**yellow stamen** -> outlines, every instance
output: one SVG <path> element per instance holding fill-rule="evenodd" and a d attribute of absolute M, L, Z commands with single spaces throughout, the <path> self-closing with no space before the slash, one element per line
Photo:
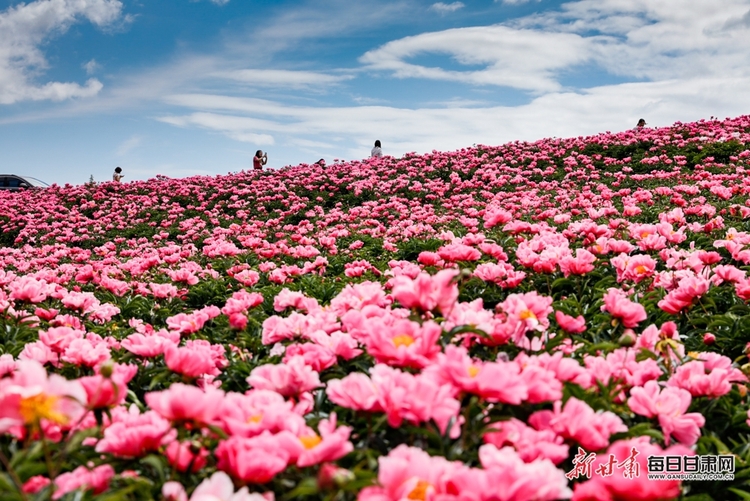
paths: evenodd
<path fill-rule="evenodd" d="M 536 315 L 530 310 L 524 310 L 524 311 L 520 313 L 519 318 L 522 320 L 532 319 L 535 320 L 537 319 Z"/>
<path fill-rule="evenodd" d="M 252 423 L 256 424 L 261 422 L 263 418 L 263 415 L 261 414 L 256 414 L 258 415 L 251 416 L 247 421 L 248 423 Z"/>
<path fill-rule="evenodd" d="M 65 424 L 69 421 L 67 417 L 56 409 L 60 397 L 41 393 L 36 395 L 21 399 L 19 406 L 19 411 L 26 424 L 37 424 L 42 419 L 59 424 Z"/>
<path fill-rule="evenodd" d="M 417 484 L 413 490 L 407 495 L 407 499 L 424 501 L 427 497 L 427 491 L 431 486 L 429 483 L 423 480 L 419 480 Z"/>
<path fill-rule="evenodd" d="M 480 367 L 473 365 L 472 365 L 468 367 L 467 371 L 470 377 L 474 378 L 478 375 L 481 369 Z"/>
<path fill-rule="evenodd" d="M 415 339 L 411 336 L 407 334 L 403 334 L 393 337 L 392 341 L 395 347 L 404 346 L 409 346 L 415 342 Z"/>
<path fill-rule="evenodd" d="M 317 435 L 310 436 L 300 437 L 300 440 L 306 449 L 311 449 L 313 448 L 322 442 L 322 438 Z"/>
<path fill-rule="evenodd" d="M 640 274 L 644 274 L 648 272 L 648 270 L 645 266 L 641 265 L 637 265 L 635 269 L 635 272 L 640 275 Z"/>

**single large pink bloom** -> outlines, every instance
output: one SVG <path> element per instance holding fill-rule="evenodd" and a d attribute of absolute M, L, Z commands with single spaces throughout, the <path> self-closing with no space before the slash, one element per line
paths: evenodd
<path fill-rule="evenodd" d="M 127 394 L 127 384 L 136 374 L 138 370 L 138 366 L 127 364 L 114 364 L 111 368 L 110 376 L 101 376 L 101 367 L 97 370 L 97 374 L 93 376 L 80 377 L 78 380 L 85 389 L 87 396 L 87 408 L 92 409 L 107 407 L 113 407 L 123 403 Z"/>
<path fill-rule="evenodd" d="M 480 251 L 473 247 L 460 243 L 446 245 L 440 248 L 437 252 L 440 257 L 446 261 L 454 262 L 459 261 L 475 261 L 480 259 L 482 255 Z"/>
<path fill-rule="evenodd" d="M 138 333 L 133 333 L 121 341 L 121 346 L 132 353 L 142 357 L 151 358 L 163 354 L 168 346 L 178 346 L 180 339 L 180 333 L 171 331 L 161 330 L 150 334 Z"/>
<path fill-rule="evenodd" d="M 215 452 L 218 461 L 217 466 L 220 470 L 227 472 L 233 477 L 244 482 L 258 483 L 260 484 L 268 482 L 289 465 L 294 463 L 304 449 L 298 438 L 288 431 L 283 431 L 275 435 L 268 432 L 250 438 L 232 437 L 220 443 Z"/>
<path fill-rule="evenodd" d="M 52 425 L 66 430 L 75 425 L 85 412 L 86 393 L 81 384 L 75 380 L 69 381 L 56 374 L 49 375 L 41 364 L 32 360 L 20 360 L 15 363 L 15 369 L 11 376 L 0 379 L 0 434 L 10 429 L 25 426 L 46 428 Z"/>
<path fill-rule="evenodd" d="M 560 311 L 555 311 L 555 318 L 558 324 L 565 332 L 572 333 L 583 333 L 586 329 L 585 318 L 581 315 L 574 317 L 568 315 Z"/>
<path fill-rule="evenodd" d="M 693 360 L 679 366 L 667 382 L 668 386 L 673 386 L 685 389 L 693 396 L 705 396 L 716 398 L 729 393 L 734 382 L 744 382 L 748 380 L 741 371 L 732 367 L 731 362 L 727 357 L 711 353 L 701 353 L 701 360 Z"/>
<path fill-rule="evenodd" d="M 96 451 L 100 453 L 109 453 L 119 457 L 135 458 L 143 456 L 149 452 L 157 450 L 163 438 L 171 429 L 171 423 L 152 410 L 141 414 L 134 406 L 129 413 L 115 414 L 111 423 L 104 429 L 103 438 L 96 444 Z"/>
<path fill-rule="evenodd" d="M 305 467 L 314 465 L 329 461 L 334 461 L 344 456 L 353 450 L 353 446 L 349 439 L 352 427 L 336 425 L 336 414 L 332 413 L 328 420 L 324 419 L 319 422 L 318 427 L 320 435 L 314 434 L 304 435 L 299 438 L 305 449 L 299 456 L 297 463 L 297 467 Z"/>
<path fill-rule="evenodd" d="M 228 393 L 222 402 L 218 418 L 223 423 L 223 428 L 228 434 L 246 437 L 256 436 L 266 431 L 277 433 L 284 430 L 300 435 L 306 428 L 305 419 L 295 411 L 294 404 L 275 391 L 269 390 L 252 389 L 244 394 L 234 393 Z"/>
<path fill-rule="evenodd" d="M 524 461 L 529 462 L 539 458 L 545 458 L 550 460 L 556 465 L 568 458 L 569 452 L 569 447 L 563 443 L 562 438 L 558 436 L 551 430 L 536 430 L 528 426 L 518 419 L 512 418 L 509 420 L 496 423 L 488 429 L 495 431 L 489 431 L 484 434 L 483 438 L 486 443 L 492 444 L 499 448 L 508 445 L 512 445 Z"/>
<path fill-rule="evenodd" d="M 595 412 L 588 404 L 571 396 L 563 408 L 560 400 L 555 402 L 553 411 L 537 411 L 530 416 L 529 423 L 538 430 L 550 429 L 563 438 L 573 440 L 589 451 L 595 451 L 605 448 L 609 443 L 609 437 L 615 433 L 627 431 L 627 427 L 618 416 L 611 412 Z"/>
<path fill-rule="evenodd" d="M 38 280 L 31 276 L 21 276 L 8 285 L 10 292 L 9 298 L 11 299 L 33 303 L 39 303 L 45 300 L 54 290 L 54 285 L 49 284 L 43 280 Z"/>
<path fill-rule="evenodd" d="M 213 423 L 221 407 L 221 403 L 224 397 L 224 392 L 208 385 L 204 390 L 197 387 L 174 382 L 167 390 L 146 393 L 145 398 L 147 405 L 165 418 L 172 421 L 191 421 L 201 424 Z"/>
<path fill-rule="evenodd" d="M 273 390 L 285 396 L 295 396 L 322 386 L 318 374 L 307 364 L 302 356 L 294 356 L 285 363 L 279 364 L 267 364 L 254 368 L 247 379 L 248 384 L 255 388 Z"/>
<path fill-rule="evenodd" d="M 446 494 L 458 494 L 456 480 L 468 474 L 475 478 L 479 476 L 461 462 L 451 462 L 442 457 L 432 457 L 422 450 L 402 444 L 391 450 L 387 456 L 381 456 L 378 460 L 378 486 L 363 489 L 358 496 L 358 501 L 397 501 L 410 500 L 453 499 Z"/>
<path fill-rule="evenodd" d="M 216 368 L 210 350 L 203 346 L 187 347 L 178 347 L 175 345 L 167 344 L 164 351 L 164 357 L 167 367 L 174 372 L 181 374 L 190 378 L 196 378 L 205 374 L 214 375 L 218 375 L 219 371 Z"/>
<path fill-rule="evenodd" d="M 404 276 L 394 277 L 392 295 L 405 308 L 415 308 L 427 312 L 437 308 L 445 315 L 449 314 L 458 297 L 458 287 L 453 280 L 458 272 L 452 269 L 442 270 L 433 276 L 423 272 L 414 280 Z"/>
<path fill-rule="evenodd" d="M 368 334 L 366 341 L 367 349 L 377 362 L 399 367 L 423 368 L 433 360 L 441 350 L 438 342 L 442 333 L 442 328 L 434 322 L 430 321 L 421 324 L 405 319 L 393 319 L 391 323 L 382 318 L 374 318 L 365 325 Z"/>
<path fill-rule="evenodd" d="M 483 474 L 478 477 L 480 484 L 475 488 L 485 501 L 523 501 L 527 500 L 550 501 L 569 498 L 571 494 L 564 472 L 556 468 L 549 459 L 537 459 L 525 463 L 512 448 L 508 447 L 499 448 L 491 444 L 486 444 L 479 447 L 479 459 L 484 469 Z"/>
<path fill-rule="evenodd" d="M 247 487 L 243 487 L 235 492 L 233 483 L 231 479 L 226 473 L 220 471 L 215 473 L 209 478 L 205 479 L 191 494 L 190 501 L 269 501 L 264 495 L 257 493 L 250 493 Z"/>
<path fill-rule="evenodd" d="M 110 464 L 105 464 L 94 468 L 90 470 L 84 466 L 80 466 L 71 472 L 61 474 L 55 480 L 56 489 L 52 499 L 56 500 L 71 492 L 78 490 L 86 491 L 91 490 L 95 494 L 100 494 L 107 490 L 110 482 L 115 474 L 114 468 Z"/>
<path fill-rule="evenodd" d="M 505 323 L 510 329 L 514 341 L 518 344 L 525 338 L 526 332 L 531 331 L 542 332 L 549 328 L 550 323 L 548 317 L 553 311 L 551 305 L 553 300 L 551 297 L 539 295 L 536 291 L 519 294 L 511 294 L 501 303 L 497 307 L 507 314 Z"/>
<path fill-rule="evenodd" d="M 198 451 L 194 451 L 192 444 L 189 442 L 181 442 L 177 439 L 169 443 L 165 450 L 165 454 L 170 464 L 178 471 L 183 473 L 189 471 L 195 474 L 202 469 L 207 463 L 206 459 L 208 456 L 208 450 L 202 447 Z"/>
<path fill-rule="evenodd" d="M 288 363 L 292 357 L 300 356 L 304 359 L 305 363 L 315 371 L 319 373 L 328 368 L 336 364 L 337 360 L 336 354 L 330 348 L 313 343 L 297 343 L 287 346 L 284 358 L 281 362 Z"/>
<path fill-rule="evenodd" d="M 343 407 L 356 410 L 373 411 L 382 411 L 382 407 L 379 403 L 379 391 L 377 385 L 364 373 L 354 372 L 341 379 L 330 380 L 327 384 L 326 391 L 329 399 L 334 403 Z"/>
<path fill-rule="evenodd" d="M 636 387 L 631 389 L 631 396 L 628 401 L 628 405 L 634 413 L 650 418 L 658 417 L 665 439 L 665 444 L 669 445 L 672 434 L 678 441 L 687 446 L 693 446 L 700 435 L 700 429 L 705 423 L 705 418 L 699 413 L 686 413 L 692 399 L 690 393 L 683 389 L 675 387 L 667 387 L 661 390 L 658 383 L 652 380 L 647 382 L 643 387 Z"/>
<path fill-rule="evenodd" d="M 647 318 L 647 314 L 645 309 L 641 304 L 631 301 L 621 289 L 609 288 L 603 298 L 604 304 L 601 310 L 609 312 L 612 316 L 621 320 L 624 327 L 629 328 L 635 328 L 639 323 Z"/>

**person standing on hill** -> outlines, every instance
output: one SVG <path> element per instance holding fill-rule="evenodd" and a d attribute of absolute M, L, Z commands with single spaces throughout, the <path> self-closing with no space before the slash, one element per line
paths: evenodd
<path fill-rule="evenodd" d="M 382 152 L 381 142 L 380 140 L 376 140 L 374 144 L 374 146 L 371 151 L 371 158 L 377 158 L 382 157 L 383 153 Z"/>
<path fill-rule="evenodd" d="M 267 153 L 265 153 L 261 150 L 258 150 L 253 158 L 253 166 L 254 170 L 263 170 L 263 166 L 267 164 Z"/>
<path fill-rule="evenodd" d="M 119 167 L 116 167 L 113 174 L 112 179 L 115 182 L 121 182 L 121 180 L 124 176 L 122 173 L 122 168 L 118 166 Z"/>
<path fill-rule="evenodd" d="M 645 127 L 647 124 L 645 120 L 646 119 L 641 118 L 638 122 L 636 127 L 637 129 L 641 129 Z"/>

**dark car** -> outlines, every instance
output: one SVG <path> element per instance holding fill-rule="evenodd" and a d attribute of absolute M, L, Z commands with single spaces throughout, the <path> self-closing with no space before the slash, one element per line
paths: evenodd
<path fill-rule="evenodd" d="M 0 190 L 18 190 L 32 188 L 45 188 L 50 186 L 46 183 L 33 177 L 8 174 L 0 174 Z"/>

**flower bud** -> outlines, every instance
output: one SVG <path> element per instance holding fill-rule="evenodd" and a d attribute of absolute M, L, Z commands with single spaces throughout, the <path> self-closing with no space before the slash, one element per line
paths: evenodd
<path fill-rule="evenodd" d="M 112 375 L 114 369 L 114 365 L 111 361 L 107 361 L 102 364 L 99 369 L 99 373 L 105 378 L 110 378 Z"/>
<path fill-rule="evenodd" d="M 705 333 L 703 337 L 703 343 L 707 345 L 712 345 L 716 342 L 716 338 L 714 334 L 710 333 Z"/>
<path fill-rule="evenodd" d="M 318 476 L 318 485 L 320 489 L 329 489 L 334 487 L 341 487 L 355 479 L 355 475 L 351 471 L 337 466 L 331 463 L 325 463 L 320 468 Z"/>
<path fill-rule="evenodd" d="M 636 337 L 634 331 L 631 329 L 626 329 L 619 339 L 618 342 L 620 346 L 627 347 L 631 347 L 635 345 L 636 341 Z"/>

